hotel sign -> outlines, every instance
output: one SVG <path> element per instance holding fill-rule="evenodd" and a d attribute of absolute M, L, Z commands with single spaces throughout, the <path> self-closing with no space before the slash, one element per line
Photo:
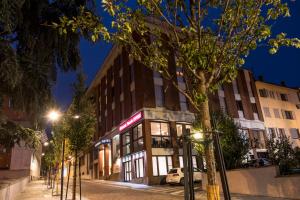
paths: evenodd
<path fill-rule="evenodd" d="M 108 139 L 103 139 L 101 140 L 94 145 L 96 147 L 102 144 L 108 144 L 112 142 Z"/>
<path fill-rule="evenodd" d="M 121 131 L 125 129 L 136 122 L 142 118 L 142 112 L 139 112 L 137 113 L 131 117 L 119 126 L 119 131 Z"/>

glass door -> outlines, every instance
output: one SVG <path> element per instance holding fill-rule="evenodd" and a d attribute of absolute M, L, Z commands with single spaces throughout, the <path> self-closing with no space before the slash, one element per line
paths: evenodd
<path fill-rule="evenodd" d="M 124 173 L 124 181 L 125 181 L 127 182 L 132 180 L 131 165 L 131 160 L 123 163 Z"/>

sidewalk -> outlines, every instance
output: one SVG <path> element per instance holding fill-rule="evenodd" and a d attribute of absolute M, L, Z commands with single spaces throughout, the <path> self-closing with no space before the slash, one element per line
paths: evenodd
<path fill-rule="evenodd" d="M 59 200 L 60 198 L 60 194 L 52 196 L 52 189 L 47 188 L 47 184 L 46 186 L 44 180 L 38 180 L 36 181 L 29 182 L 25 190 L 19 194 L 17 196 L 15 200 Z M 69 188 L 68 195 L 68 199 L 71 199 L 72 197 L 72 193 L 71 188 Z M 77 199 L 79 199 L 79 195 L 77 193 L 76 198 Z M 89 200 L 86 198 L 82 197 L 82 200 Z M 64 200 L 65 198 L 65 192 L 64 194 Z"/>

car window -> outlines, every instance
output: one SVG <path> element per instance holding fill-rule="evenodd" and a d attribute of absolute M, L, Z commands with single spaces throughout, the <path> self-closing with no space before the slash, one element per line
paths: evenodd
<path fill-rule="evenodd" d="M 168 173 L 168 174 L 172 174 L 177 173 L 177 169 L 171 169 Z"/>

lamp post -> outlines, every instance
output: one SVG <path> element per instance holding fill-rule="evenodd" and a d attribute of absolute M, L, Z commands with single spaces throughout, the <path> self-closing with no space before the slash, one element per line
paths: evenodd
<path fill-rule="evenodd" d="M 63 177 L 64 173 L 64 162 L 65 146 L 65 136 L 63 133 L 62 149 L 62 156 L 61 160 L 62 164 L 61 171 L 61 187 L 60 200 L 63 200 L 63 189 L 64 175 Z M 52 110 L 52 112 L 51 110 L 47 116 L 49 120 L 53 122 L 58 121 L 58 120 L 61 116 L 61 114 L 57 111 Z"/>
<path fill-rule="evenodd" d="M 216 160 L 219 167 L 220 176 L 222 184 L 222 186 L 224 197 L 225 200 L 231 200 L 230 192 L 229 190 L 227 178 L 226 174 L 226 170 L 225 163 L 222 150 L 220 143 L 220 139 L 219 137 L 220 131 L 215 130 L 206 133 L 211 133 L 213 136 L 213 140 L 216 152 Z M 196 131 L 190 136 L 192 136 L 194 140 L 199 141 L 203 140 L 203 131 Z"/>

